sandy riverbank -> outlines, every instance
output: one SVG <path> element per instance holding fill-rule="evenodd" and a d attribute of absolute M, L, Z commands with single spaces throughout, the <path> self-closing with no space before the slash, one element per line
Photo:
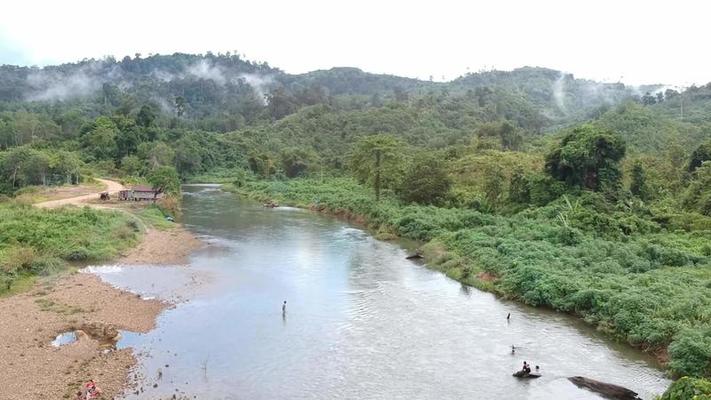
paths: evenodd
<path fill-rule="evenodd" d="M 144 300 L 134 295 L 115 289 L 92 274 L 77 273 L 38 284 L 34 289 L 26 293 L 0 299 L 0 313 L 2 320 L 0 327 L 0 343 L 2 347 L 0 362 L 0 400 L 29 399 L 74 399 L 73 395 L 83 382 L 94 378 L 109 399 L 118 394 L 125 385 L 129 370 L 135 362 L 132 352 L 128 350 L 110 351 L 104 352 L 99 338 L 80 334 L 78 342 L 60 347 L 51 346 L 51 342 L 59 333 L 81 329 L 91 332 L 87 325 L 113 327 L 118 329 L 145 332 L 153 328 L 158 314 L 169 305 L 155 300 Z"/>
<path fill-rule="evenodd" d="M 103 392 L 102 399 L 111 399 L 120 394 L 127 385 L 130 370 L 137 362 L 131 350 L 113 350 L 107 337 L 116 333 L 116 329 L 138 332 L 147 332 L 155 326 L 156 317 L 170 304 L 155 300 L 145 300 L 135 295 L 117 289 L 101 281 L 97 276 L 86 273 L 74 273 L 42 279 L 28 292 L 0 299 L 0 400 L 35 399 L 72 399 L 83 382 L 94 379 Z M 149 229 L 138 246 L 115 261 L 124 264 L 185 264 L 191 252 L 202 246 L 202 242 L 181 226 L 166 230 Z M 50 344 L 59 333 L 79 330 L 78 341 L 58 348 Z M 68 205 L 88 201 L 90 194 L 62 201 Z"/>
<path fill-rule="evenodd" d="M 137 246 L 129 251 L 118 260 L 118 264 L 153 264 L 182 265 L 187 263 L 189 255 L 195 250 L 203 246 L 204 243 L 195 237 L 192 233 L 181 227 L 176 227 L 172 229 L 166 230 L 149 229 L 146 233 L 142 242 Z"/>
<path fill-rule="evenodd" d="M 0 346 L 2 353 L 0 360 L 0 400 L 31 399 L 74 399 L 73 395 L 83 382 L 93 378 L 104 393 L 104 398 L 109 399 L 119 395 L 128 382 L 129 371 L 136 361 L 130 349 L 105 352 L 100 339 L 81 335 L 76 343 L 58 347 L 51 346 L 51 341 L 60 333 L 85 328 L 86 324 L 92 324 L 137 332 L 146 332 L 154 327 L 156 316 L 170 304 L 154 300 L 144 300 L 135 295 L 117 289 L 103 282 L 94 275 L 86 273 L 74 273 L 41 281 L 29 292 L 0 299 Z M 181 264 L 187 262 L 187 256 L 202 243 L 182 227 L 167 231 L 150 230 L 140 245 L 118 261 L 125 264 Z"/>

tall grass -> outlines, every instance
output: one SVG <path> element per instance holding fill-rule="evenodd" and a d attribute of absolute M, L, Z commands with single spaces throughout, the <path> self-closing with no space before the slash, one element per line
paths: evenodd
<path fill-rule="evenodd" d="M 66 267 L 68 262 L 94 261 L 107 260 L 117 256 L 120 251 L 136 243 L 142 228 L 136 219 L 125 213 L 72 207 L 56 209 L 41 209 L 26 205 L 6 203 L 0 205 L 0 293 L 12 290 L 17 283 L 32 276 L 48 274 Z"/>

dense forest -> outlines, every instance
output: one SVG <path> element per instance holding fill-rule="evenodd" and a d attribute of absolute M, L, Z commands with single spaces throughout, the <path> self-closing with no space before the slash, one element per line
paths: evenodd
<path fill-rule="evenodd" d="M 659 84 L 638 87 L 579 79 L 568 73 L 536 67 L 472 73 L 446 83 L 366 73 L 355 68 L 338 68 L 295 75 L 233 54 L 179 54 L 92 60 L 43 68 L 0 66 L 0 196 L 7 200 L 35 185 L 74 184 L 92 175 L 158 182 L 177 177 L 184 181 L 226 182 L 245 195 L 289 202 L 330 212 L 362 216 L 381 238 L 400 236 L 421 240 L 431 263 L 455 279 L 531 304 L 575 314 L 614 336 L 658 355 L 675 376 L 711 377 L 711 84 L 676 90 Z M 16 244 L 0 232 L 0 274 L 8 275 L 26 267 L 2 260 Z M 686 380 L 682 384 L 706 388 L 704 380 Z"/>

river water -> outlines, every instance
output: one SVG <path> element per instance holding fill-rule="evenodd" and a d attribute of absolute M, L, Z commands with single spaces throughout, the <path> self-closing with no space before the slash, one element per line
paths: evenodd
<path fill-rule="evenodd" d="M 404 259 L 408 251 L 398 245 L 375 240 L 366 232 L 345 222 L 306 211 L 289 208 L 268 209 L 210 187 L 185 187 L 185 223 L 210 244 L 193 255 L 189 267 L 110 266 L 93 269 L 106 281 L 145 296 L 171 299 L 179 303 L 159 316 L 156 329 L 144 335 L 125 331 L 119 347 L 133 347 L 139 357 L 137 394 L 127 394 L 126 399 L 196 398 L 209 399 L 599 399 L 597 395 L 573 386 L 565 377 L 579 375 L 629 387 L 648 400 L 661 393 L 669 383 L 651 358 L 624 345 L 616 344 L 571 317 L 499 300 L 491 294 L 467 287 L 417 263 Z M 510 376 L 525 361 L 540 366 L 544 377 L 534 380 L 519 380 Z M 287 300 L 286 314 L 282 315 L 281 304 Z M 511 344 L 519 348 L 511 355 Z"/>

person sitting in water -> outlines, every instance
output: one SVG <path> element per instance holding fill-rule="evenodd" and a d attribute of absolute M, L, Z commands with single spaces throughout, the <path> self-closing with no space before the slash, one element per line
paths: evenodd
<path fill-rule="evenodd" d="M 530 366 L 525 360 L 523 363 L 523 369 L 522 369 L 524 373 L 529 374 L 530 374 L 531 370 Z"/>

